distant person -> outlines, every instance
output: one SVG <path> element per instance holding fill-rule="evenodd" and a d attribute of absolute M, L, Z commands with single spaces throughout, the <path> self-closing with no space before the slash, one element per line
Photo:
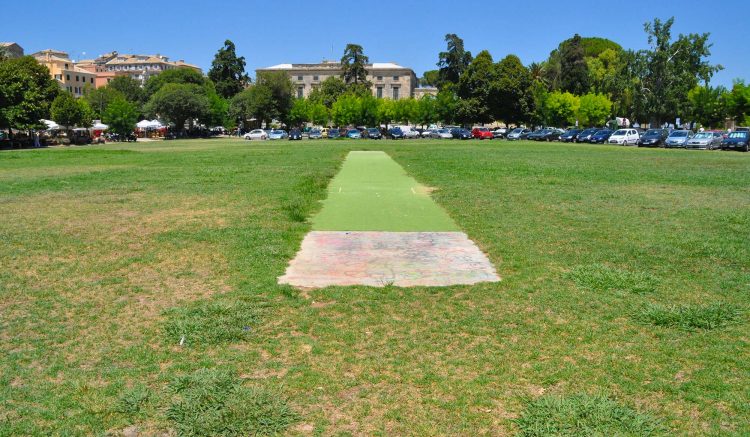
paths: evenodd
<path fill-rule="evenodd" d="M 40 140 L 40 135 L 38 131 L 35 131 L 33 137 L 34 135 L 34 148 L 39 148 L 41 147 Z"/>

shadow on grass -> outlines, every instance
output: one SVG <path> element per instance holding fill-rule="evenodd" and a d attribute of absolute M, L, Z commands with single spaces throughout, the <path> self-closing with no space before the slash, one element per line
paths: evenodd
<path fill-rule="evenodd" d="M 656 419 L 648 414 L 642 413 L 607 397 L 599 395 L 594 396 L 583 394 L 567 396 L 543 396 L 530 402 L 524 412 L 516 421 L 521 436 L 662 436 L 668 435 L 667 429 Z"/>

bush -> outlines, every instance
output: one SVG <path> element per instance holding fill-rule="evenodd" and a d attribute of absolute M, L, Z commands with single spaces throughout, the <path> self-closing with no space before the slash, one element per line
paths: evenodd
<path fill-rule="evenodd" d="M 269 435 L 280 433 L 296 420 L 296 415 L 288 406 L 286 402 L 279 394 L 259 388 L 251 388 L 243 386 L 241 381 L 226 370 L 214 369 L 201 369 L 190 375 L 176 378 L 170 385 L 174 398 L 167 412 L 167 418 L 175 423 L 178 434 L 186 436 L 226 436 Z"/>
<path fill-rule="evenodd" d="M 579 287 L 590 289 L 596 291 L 608 291 L 613 290 L 640 293 L 653 292 L 657 284 L 657 279 L 647 273 L 637 272 L 633 272 L 612 268 L 602 264 L 587 265 L 577 266 L 566 275 L 570 279 L 574 281 Z"/>
<path fill-rule="evenodd" d="M 194 302 L 185 307 L 169 309 L 166 313 L 167 319 L 164 326 L 167 342 L 173 344 L 180 341 L 184 337 L 184 344 L 213 344 L 246 340 L 258 321 L 258 310 L 245 301 L 225 299 Z"/>
<path fill-rule="evenodd" d="M 737 307 L 722 303 L 715 303 L 708 305 L 672 305 L 666 306 L 654 304 L 646 305 L 633 315 L 637 321 L 658 326 L 691 330 L 700 329 L 709 330 L 719 328 L 738 321 L 741 317 L 741 312 Z"/>
<path fill-rule="evenodd" d="M 652 436 L 667 435 L 666 429 L 655 419 L 649 415 L 641 413 L 604 396 L 593 396 L 583 394 L 563 397 L 557 396 L 543 396 L 529 403 L 523 414 L 515 421 L 520 430 L 520 436 Z"/>

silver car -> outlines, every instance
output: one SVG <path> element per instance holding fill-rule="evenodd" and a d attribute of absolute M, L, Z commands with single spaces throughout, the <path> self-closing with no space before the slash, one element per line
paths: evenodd
<path fill-rule="evenodd" d="M 689 130 L 676 130 L 672 131 L 665 141 L 665 148 L 685 148 L 688 141 L 690 139 L 693 137 L 693 132 Z"/>
<path fill-rule="evenodd" d="M 691 149 L 705 149 L 709 150 L 720 149 L 723 137 L 720 132 L 700 132 L 688 140 L 686 144 L 686 148 Z"/>

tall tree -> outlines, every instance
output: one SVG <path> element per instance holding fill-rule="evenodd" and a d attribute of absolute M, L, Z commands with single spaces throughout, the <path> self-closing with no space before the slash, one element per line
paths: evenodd
<path fill-rule="evenodd" d="M 548 95 L 544 103 L 548 120 L 556 126 L 563 126 L 575 124 L 576 119 L 576 115 L 579 109 L 580 102 L 578 97 L 568 92 L 554 91 Z"/>
<path fill-rule="evenodd" d="M 343 69 L 342 77 L 347 84 L 353 84 L 355 85 L 367 82 L 367 76 L 366 65 L 369 61 L 369 58 L 364 54 L 362 46 L 355 44 L 347 44 L 343 55 L 341 59 L 342 71 Z"/>
<path fill-rule="evenodd" d="M 225 99 L 229 99 L 244 89 L 249 82 L 249 77 L 245 71 L 246 62 L 244 57 L 237 57 L 235 49 L 235 44 L 230 40 L 226 40 L 223 47 L 218 50 L 212 62 L 212 66 L 208 73 L 209 79 L 214 82 L 217 93 Z"/>
<path fill-rule="evenodd" d="M 704 127 L 718 127 L 723 126 L 727 114 L 724 96 L 727 90 L 723 87 L 697 86 L 694 89 L 688 92 L 689 114 L 692 120 L 700 124 Z"/>
<path fill-rule="evenodd" d="M 125 99 L 124 95 L 119 91 L 108 86 L 105 86 L 95 89 L 88 90 L 84 96 L 84 99 L 88 102 L 93 112 L 95 118 L 102 119 L 104 113 L 110 103 L 117 99 Z"/>
<path fill-rule="evenodd" d="M 0 62 L 0 129 L 8 129 L 12 128 L 25 130 L 40 127 L 40 119 L 50 118 L 50 105 L 60 91 L 60 87 L 55 80 L 51 77 L 48 69 L 29 56 L 15 59 L 10 59 Z"/>
<path fill-rule="evenodd" d="M 438 87 L 442 89 L 444 87 L 453 85 L 457 85 L 462 74 L 468 67 L 472 60 L 471 52 L 464 50 L 464 41 L 455 34 L 448 34 L 444 37 L 447 44 L 447 50 L 439 53 L 439 60 L 437 64 L 439 68 L 438 79 Z"/>
<path fill-rule="evenodd" d="M 531 110 L 532 105 L 531 98 L 532 74 L 530 70 L 523 66 L 519 58 L 514 55 L 509 55 L 496 64 L 497 76 L 497 85 L 498 91 L 497 104 L 494 109 L 494 115 L 498 120 L 502 120 L 508 124 L 513 124 L 517 125 L 523 121 L 528 120 Z"/>
<path fill-rule="evenodd" d="M 190 83 L 167 83 L 152 95 L 145 108 L 147 112 L 174 124 L 179 131 L 183 130 L 185 125 L 188 120 L 198 120 L 205 119 L 209 116 L 210 110 L 210 103 L 203 89 L 198 85 Z"/>
<path fill-rule="evenodd" d="M 465 102 L 461 108 L 465 111 L 462 117 L 464 122 L 478 122 L 485 123 L 493 120 L 493 113 L 497 112 L 499 91 L 496 70 L 492 57 L 488 51 L 482 50 L 471 62 L 459 79 L 457 90 L 457 94 Z"/>
<path fill-rule="evenodd" d="M 593 126 L 603 126 L 610 117 L 612 108 L 612 103 L 604 94 L 587 94 L 580 97 L 577 114 L 579 125 L 584 127 Z"/>
<path fill-rule="evenodd" d="M 672 41 L 671 29 L 674 22 L 673 17 L 664 22 L 658 19 L 644 25 L 650 49 L 637 53 L 647 68 L 642 69 L 641 86 L 640 92 L 644 103 L 644 107 L 651 121 L 658 124 L 682 115 L 686 115 L 687 95 L 700 82 L 708 82 L 715 72 L 723 67 L 711 65 L 708 61 L 711 46 L 708 42 L 709 33 L 684 35 L 680 34 L 676 40 Z"/>
<path fill-rule="evenodd" d="M 425 87 L 429 86 L 436 87 L 439 82 L 439 70 L 430 70 L 424 72 L 423 77 L 419 79 L 419 85 Z"/>
<path fill-rule="evenodd" d="M 139 108 L 145 103 L 145 97 L 144 88 L 141 86 L 140 82 L 128 76 L 115 76 L 106 86 L 106 87 L 120 92 L 126 100 L 134 104 Z"/>
<path fill-rule="evenodd" d="M 560 84 L 561 90 L 577 95 L 586 94 L 589 90 L 589 72 L 585 57 L 585 54 L 580 35 L 575 34 L 568 44 L 565 44 L 562 49 L 560 63 L 561 67 Z"/>
<path fill-rule="evenodd" d="M 146 82 L 143 87 L 145 96 L 147 99 L 156 93 L 159 89 L 167 84 L 192 84 L 202 86 L 206 86 L 207 80 L 201 73 L 189 68 L 177 68 L 173 69 L 167 70 L 157 75 L 151 76 Z"/>
<path fill-rule="evenodd" d="M 274 117 L 285 124 L 289 121 L 288 117 L 292 107 L 293 101 L 293 86 L 289 77 L 285 72 L 280 71 L 264 72 L 257 75 L 256 87 L 266 88 L 270 91 L 273 101 L 274 107 L 272 112 L 276 113 Z"/>
<path fill-rule="evenodd" d="M 69 129 L 78 126 L 90 126 L 91 122 L 91 110 L 85 100 L 81 99 L 77 99 L 69 92 L 63 91 L 56 97 L 52 103 L 50 112 L 54 121 L 63 126 Z"/>
<path fill-rule="evenodd" d="M 724 100 L 727 111 L 727 115 L 733 118 L 738 124 L 745 125 L 750 125 L 750 85 L 741 80 L 736 80 L 733 85 L 731 91 L 724 96 Z"/>
<path fill-rule="evenodd" d="M 337 77 L 332 76 L 327 78 L 317 87 L 313 89 L 308 97 L 310 101 L 321 103 L 330 109 L 336 100 L 348 90 L 345 82 Z"/>

